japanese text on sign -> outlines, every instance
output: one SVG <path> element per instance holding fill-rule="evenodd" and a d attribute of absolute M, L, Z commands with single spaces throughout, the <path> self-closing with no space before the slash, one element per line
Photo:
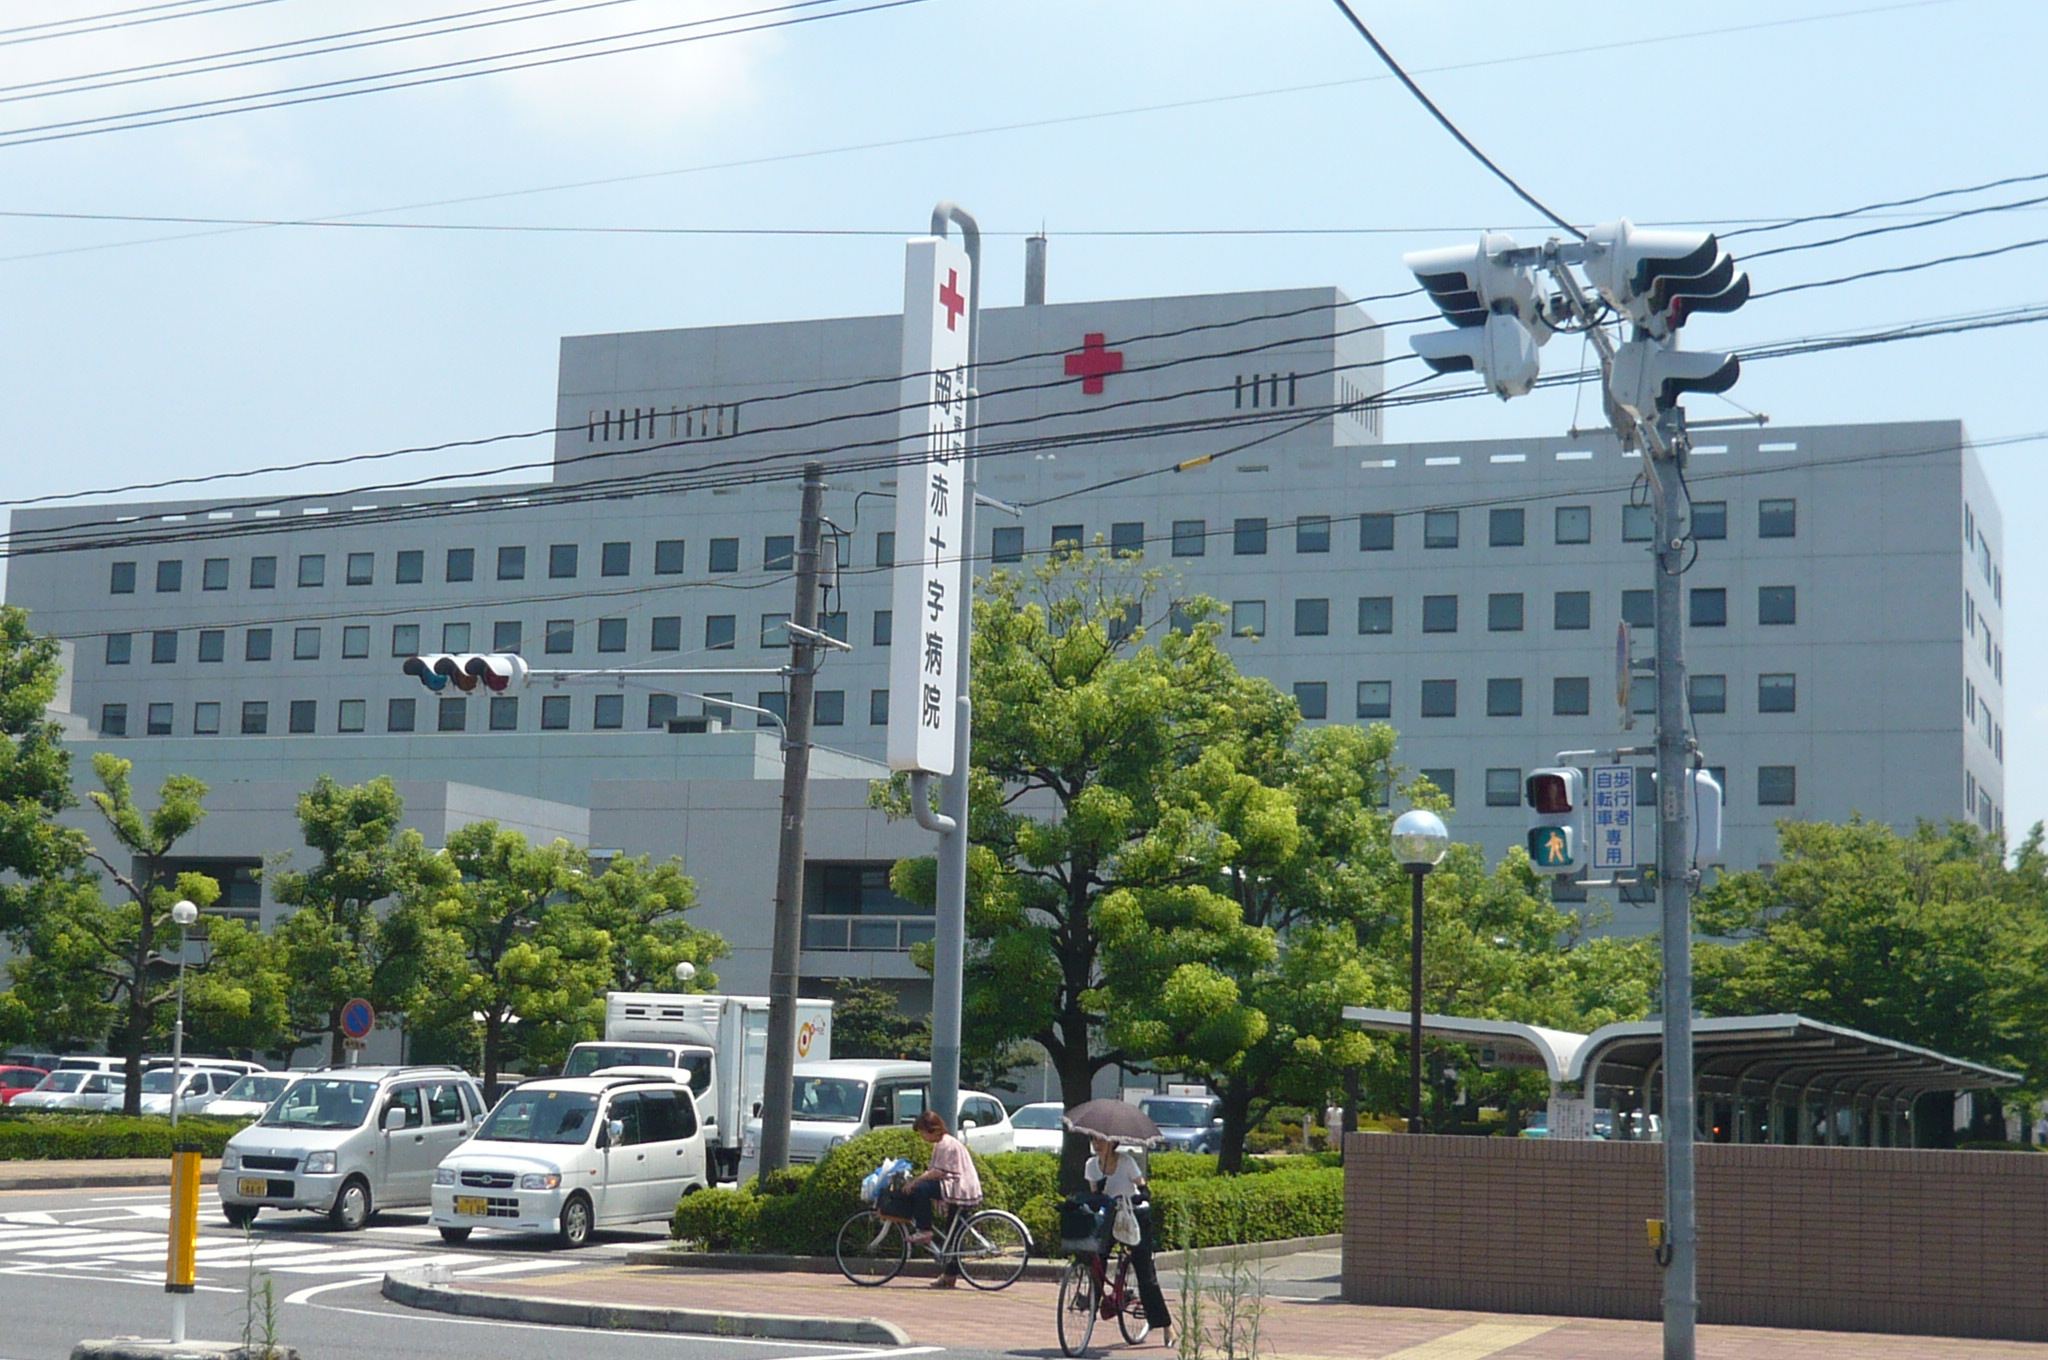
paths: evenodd
<path fill-rule="evenodd" d="M 1596 869 L 1629 869 L 1637 866 L 1635 839 L 1635 770 L 1628 766 L 1596 766 L 1591 769 L 1589 800 L 1591 852 L 1590 863 Z"/>

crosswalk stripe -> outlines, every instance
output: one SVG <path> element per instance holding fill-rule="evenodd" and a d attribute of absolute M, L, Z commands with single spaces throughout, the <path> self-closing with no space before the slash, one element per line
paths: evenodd
<path fill-rule="evenodd" d="M 74 1232 L 59 1230 L 44 1230 L 36 1235 L 16 1238 L 0 1243 L 0 1252 L 11 1252 L 103 1240 L 108 1234 L 90 1230 Z M 153 1234 L 136 1234 L 137 1237 L 157 1235 Z"/>
<path fill-rule="evenodd" d="M 37 1246 L 24 1249 L 17 1254 L 47 1259 L 70 1258 L 102 1254 L 111 1246 L 133 1250 L 140 1242 L 155 1239 L 154 1250 L 160 1253 L 164 1250 L 163 1239 L 147 1233 L 104 1233 L 94 1235 L 101 1240 L 91 1243 L 55 1246 Z"/>
<path fill-rule="evenodd" d="M 456 1255 L 402 1256 L 395 1260 L 373 1263 L 336 1263 L 331 1260 L 297 1266 L 276 1266 L 271 1268 L 284 1273 L 309 1274 L 360 1273 L 396 1268 L 417 1269 L 435 1265 L 455 1266 L 485 1261 L 487 1258 L 471 1254 Z"/>

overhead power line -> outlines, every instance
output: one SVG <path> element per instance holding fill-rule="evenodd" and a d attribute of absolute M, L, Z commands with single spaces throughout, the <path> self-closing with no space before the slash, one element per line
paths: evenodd
<path fill-rule="evenodd" d="M 2020 210 L 2048 203 L 2048 195 L 1977 207 L 1938 215 L 1916 221 L 1871 228 L 1813 241 L 1798 243 L 1745 253 L 1745 261 L 1821 248 L 1828 248 L 1873 237 L 1946 225 L 1957 221 L 1988 214 Z"/>
<path fill-rule="evenodd" d="M 1949 188 L 1898 199 L 1883 200 L 1848 209 L 1789 218 L 1763 225 L 1746 226 L 1719 233 L 1724 239 L 1749 234 L 1782 230 L 1801 225 L 1859 217 L 1886 210 L 1912 206 L 1949 197 L 1964 196 L 1993 189 L 2048 180 L 2048 171 L 2001 178 L 1973 185 Z"/>
<path fill-rule="evenodd" d="M 237 0 L 205 9 L 192 8 L 208 0 L 168 0 L 168 2 L 99 14 L 0 29 L 0 47 L 72 37 L 181 19 L 207 17 L 226 12 L 271 4 L 279 0 Z M 151 13 L 169 10 L 181 11 L 177 13 Z M 64 32 L 47 31 L 62 27 Z"/>

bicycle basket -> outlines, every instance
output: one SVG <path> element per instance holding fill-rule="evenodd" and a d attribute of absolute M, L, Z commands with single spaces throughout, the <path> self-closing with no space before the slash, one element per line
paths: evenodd
<path fill-rule="evenodd" d="M 914 1213 L 914 1201 L 912 1196 L 905 1188 L 906 1177 L 899 1173 L 891 1177 L 880 1190 L 876 1202 L 877 1213 L 883 1218 L 905 1221 L 912 1220 Z"/>
<path fill-rule="evenodd" d="M 1109 1215 L 1102 1209 L 1084 1202 L 1069 1200 L 1059 1206 L 1058 1216 L 1062 1250 L 1071 1253 L 1104 1254 L 1110 1250 L 1113 1242 Z"/>

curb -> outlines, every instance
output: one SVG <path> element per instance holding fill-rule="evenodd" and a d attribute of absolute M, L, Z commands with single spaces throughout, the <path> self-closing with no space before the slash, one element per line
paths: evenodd
<path fill-rule="evenodd" d="M 696 1269 L 783 1273 L 800 1273 L 839 1276 L 839 1268 L 834 1258 L 736 1253 L 681 1252 L 665 1249 L 630 1250 L 624 1256 L 625 1264 L 675 1270 Z M 1034 1258 L 1025 1267 L 1020 1279 L 1058 1281 L 1064 1270 L 1065 1262 Z M 920 1254 L 908 1261 L 898 1278 L 936 1278 L 939 1264 Z"/>
<path fill-rule="evenodd" d="M 381 1291 L 383 1296 L 404 1306 L 459 1315 L 604 1330 L 626 1330 L 843 1343 L 871 1346 L 908 1346 L 912 1339 L 898 1326 L 882 1319 L 815 1317 L 592 1303 L 570 1299 L 458 1290 L 417 1277 L 385 1274 Z"/>
<path fill-rule="evenodd" d="M 85 1171 L 52 1175 L 11 1176 L 0 1170 L 0 1192 L 89 1188 L 168 1188 L 170 1178 L 167 1158 L 165 1170 L 149 1172 L 97 1172 Z M 218 1168 L 215 1162 L 210 1169 L 203 1164 L 202 1179 L 210 1178 Z"/>

